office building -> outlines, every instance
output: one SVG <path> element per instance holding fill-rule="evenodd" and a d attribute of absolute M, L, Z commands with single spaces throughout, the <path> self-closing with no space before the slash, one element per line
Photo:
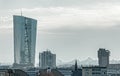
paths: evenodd
<path fill-rule="evenodd" d="M 91 66 L 89 67 L 82 67 L 82 76 L 107 76 L 107 68 L 105 67 L 95 66 Z"/>
<path fill-rule="evenodd" d="M 109 64 L 109 66 L 107 68 L 107 75 L 110 76 L 120 76 L 120 64 Z"/>
<path fill-rule="evenodd" d="M 109 61 L 110 51 L 102 48 L 101 47 L 98 51 L 98 60 L 99 66 L 103 67 L 107 67 L 109 65 Z"/>
<path fill-rule="evenodd" d="M 14 66 L 17 67 L 19 66 L 20 67 L 26 66 L 24 67 L 30 66 L 34 66 L 35 62 L 35 54 L 36 38 L 37 22 L 37 20 L 30 18 L 27 17 L 14 15 L 13 17 L 14 31 Z"/>
<path fill-rule="evenodd" d="M 56 54 L 52 54 L 48 49 L 47 51 L 45 51 L 41 53 L 39 53 L 39 66 L 43 69 L 45 69 L 49 67 L 51 68 L 55 68 L 56 66 Z"/>
<path fill-rule="evenodd" d="M 106 66 L 107 68 L 107 76 L 120 76 L 120 64 L 119 63 L 117 64 L 109 64 L 109 59 L 110 51 L 103 49 L 99 49 L 98 54 L 99 62 L 99 66 Z"/>

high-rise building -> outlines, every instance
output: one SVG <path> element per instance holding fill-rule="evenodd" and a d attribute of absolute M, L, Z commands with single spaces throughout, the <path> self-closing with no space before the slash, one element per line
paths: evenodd
<path fill-rule="evenodd" d="M 110 51 L 102 48 L 101 47 L 98 51 L 98 56 L 99 66 L 103 67 L 107 67 L 109 65 L 109 61 Z"/>
<path fill-rule="evenodd" d="M 52 54 L 51 52 L 47 50 L 48 51 L 45 51 L 41 53 L 39 53 L 39 66 L 43 69 L 45 69 L 49 67 L 50 68 L 55 68 L 56 66 L 56 54 Z"/>
<path fill-rule="evenodd" d="M 34 66 L 35 62 L 35 54 L 36 38 L 37 22 L 37 20 L 30 18 L 27 17 L 14 15 L 13 17 L 14 31 L 14 66 L 27 66 L 25 67 L 30 66 Z"/>

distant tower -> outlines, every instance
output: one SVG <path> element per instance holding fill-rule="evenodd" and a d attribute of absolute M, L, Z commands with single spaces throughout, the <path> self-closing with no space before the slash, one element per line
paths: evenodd
<path fill-rule="evenodd" d="M 56 66 L 56 54 L 52 54 L 48 49 L 47 51 L 45 51 L 41 53 L 39 53 L 39 66 L 43 69 L 45 69 L 49 67 L 50 68 L 55 68 Z"/>
<path fill-rule="evenodd" d="M 102 48 L 101 47 L 98 51 L 98 56 L 99 66 L 103 67 L 107 67 L 109 65 L 109 61 L 110 51 Z"/>
<path fill-rule="evenodd" d="M 75 68 L 72 72 L 71 76 L 82 76 L 82 69 L 78 68 L 77 61 L 76 59 L 75 62 Z"/>
<path fill-rule="evenodd" d="M 78 69 L 77 60 L 75 60 L 75 71 L 79 70 Z"/>
<path fill-rule="evenodd" d="M 30 18 L 22 16 L 18 16 L 14 15 L 13 17 L 14 29 L 14 66 L 17 67 L 17 66 L 21 67 L 26 66 L 24 67 L 30 66 L 34 66 L 35 62 L 35 52 L 36 38 L 37 22 L 37 20 Z"/>

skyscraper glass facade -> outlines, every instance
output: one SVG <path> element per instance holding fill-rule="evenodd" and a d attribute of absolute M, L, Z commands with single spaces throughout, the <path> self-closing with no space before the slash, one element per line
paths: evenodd
<path fill-rule="evenodd" d="M 35 54 L 36 38 L 37 22 L 37 20 L 30 18 L 27 17 L 14 15 L 13 17 L 14 29 L 14 63 L 17 64 L 24 65 L 28 65 L 33 66 L 35 63 Z"/>

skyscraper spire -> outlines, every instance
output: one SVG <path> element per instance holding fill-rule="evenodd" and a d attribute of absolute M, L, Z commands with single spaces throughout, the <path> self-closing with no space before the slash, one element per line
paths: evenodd
<path fill-rule="evenodd" d="M 21 17 L 22 15 L 22 8 L 21 10 Z"/>
<path fill-rule="evenodd" d="M 75 60 L 75 71 L 79 70 L 78 69 L 77 60 Z"/>

